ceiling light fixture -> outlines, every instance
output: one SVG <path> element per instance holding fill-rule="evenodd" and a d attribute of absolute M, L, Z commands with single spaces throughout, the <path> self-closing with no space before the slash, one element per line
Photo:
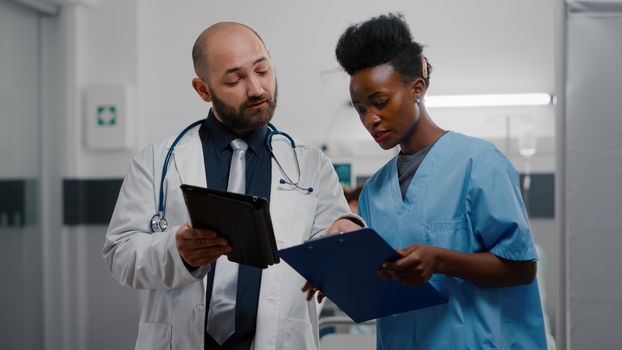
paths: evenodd
<path fill-rule="evenodd" d="M 425 105 L 430 108 L 443 108 L 466 107 L 488 107 L 511 106 L 543 106 L 551 104 L 554 100 L 553 95 L 546 93 L 527 93 L 523 94 L 497 94 L 475 95 L 434 95 L 425 97 Z"/>

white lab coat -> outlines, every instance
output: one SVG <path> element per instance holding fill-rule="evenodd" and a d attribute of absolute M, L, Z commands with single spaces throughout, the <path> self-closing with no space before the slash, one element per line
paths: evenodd
<path fill-rule="evenodd" d="M 122 285 L 145 290 L 139 327 L 136 349 L 202 349 L 205 329 L 205 285 L 207 266 L 190 273 L 184 265 L 176 247 L 175 233 L 180 225 L 190 221 L 179 186 L 183 183 L 206 187 L 206 178 L 202 147 L 197 127 L 187 133 L 177 145 L 165 180 L 166 216 L 170 226 L 167 231 L 153 234 L 149 232 L 150 220 L 157 210 L 160 178 L 164 159 L 173 138 L 152 144 L 135 157 L 122 186 L 108 230 L 102 254 L 115 279 Z M 338 178 L 329 160 L 317 149 L 308 145 L 296 144 L 301 172 L 300 186 L 311 186 L 314 190 L 311 194 L 278 182 L 283 177 L 273 158 L 270 209 L 277 245 L 280 249 L 301 243 L 312 235 L 325 229 L 337 218 L 349 212 Z M 285 263 L 281 262 L 263 271 L 260 291 L 254 349 L 316 349 L 319 345 L 316 303 L 307 301 L 300 290 L 305 280 Z M 293 181 L 297 178 L 297 170 L 291 147 L 283 137 L 273 137 L 274 154 Z"/>

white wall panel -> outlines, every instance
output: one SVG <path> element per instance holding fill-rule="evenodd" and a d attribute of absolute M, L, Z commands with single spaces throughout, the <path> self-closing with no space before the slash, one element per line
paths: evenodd
<path fill-rule="evenodd" d="M 619 326 L 622 322 L 622 271 L 619 266 L 622 231 L 619 218 L 622 214 L 622 187 L 620 181 L 622 174 L 622 105 L 620 98 L 622 87 L 622 11 L 603 13 L 575 13 L 570 15 L 568 21 L 568 49 L 565 153 L 566 161 L 565 174 L 566 178 L 565 201 L 568 254 L 568 290 L 570 322 L 570 344 L 573 349 L 608 349 L 619 348 L 622 339 Z"/>

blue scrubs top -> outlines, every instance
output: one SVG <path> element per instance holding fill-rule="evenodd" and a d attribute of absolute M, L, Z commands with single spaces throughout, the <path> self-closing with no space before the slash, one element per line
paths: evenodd
<path fill-rule="evenodd" d="M 389 161 L 366 184 L 359 199 L 359 213 L 393 248 L 404 248 L 413 243 L 421 243 L 467 253 L 488 252 L 507 260 L 536 261 L 537 257 L 525 208 L 518 185 L 518 175 L 507 158 L 490 143 L 453 132 L 448 132 L 437 141 L 421 164 L 402 200 L 397 173 L 397 157 Z M 461 279 L 436 273 L 429 281 L 449 298 L 449 303 L 377 319 L 377 340 L 379 349 L 546 349 L 544 326 L 541 303 L 536 280 L 527 285 L 499 288 L 482 287 Z"/>

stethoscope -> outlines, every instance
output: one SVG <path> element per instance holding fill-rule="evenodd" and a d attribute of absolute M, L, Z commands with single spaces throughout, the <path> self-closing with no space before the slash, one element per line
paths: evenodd
<path fill-rule="evenodd" d="M 299 184 L 301 176 L 301 172 L 298 157 L 295 150 L 296 145 L 292 137 L 286 133 L 277 129 L 273 124 L 269 123 L 267 133 L 264 140 L 264 144 L 270 153 L 272 159 L 274 159 L 283 177 L 279 181 L 280 184 L 288 185 L 296 189 L 310 193 L 314 191 L 313 187 L 304 187 Z M 201 119 L 189 125 L 178 134 L 171 145 L 166 155 L 162 170 L 162 175 L 160 180 L 159 197 L 158 211 L 151 219 L 150 226 L 151 232 L 164 232 L 168 227 L 168 222 L 165 216 L 164 182 L 171 157 L 177 144 L 186 133 L 195 127 L 203 123 L 206 119 Z M 282 136 L 288 140 L 292 149 L 298 175 L 298 180 L 294 181 L 287 174 L 281 164 L 273 153 L 272 140 L 274 136 Z"/>

